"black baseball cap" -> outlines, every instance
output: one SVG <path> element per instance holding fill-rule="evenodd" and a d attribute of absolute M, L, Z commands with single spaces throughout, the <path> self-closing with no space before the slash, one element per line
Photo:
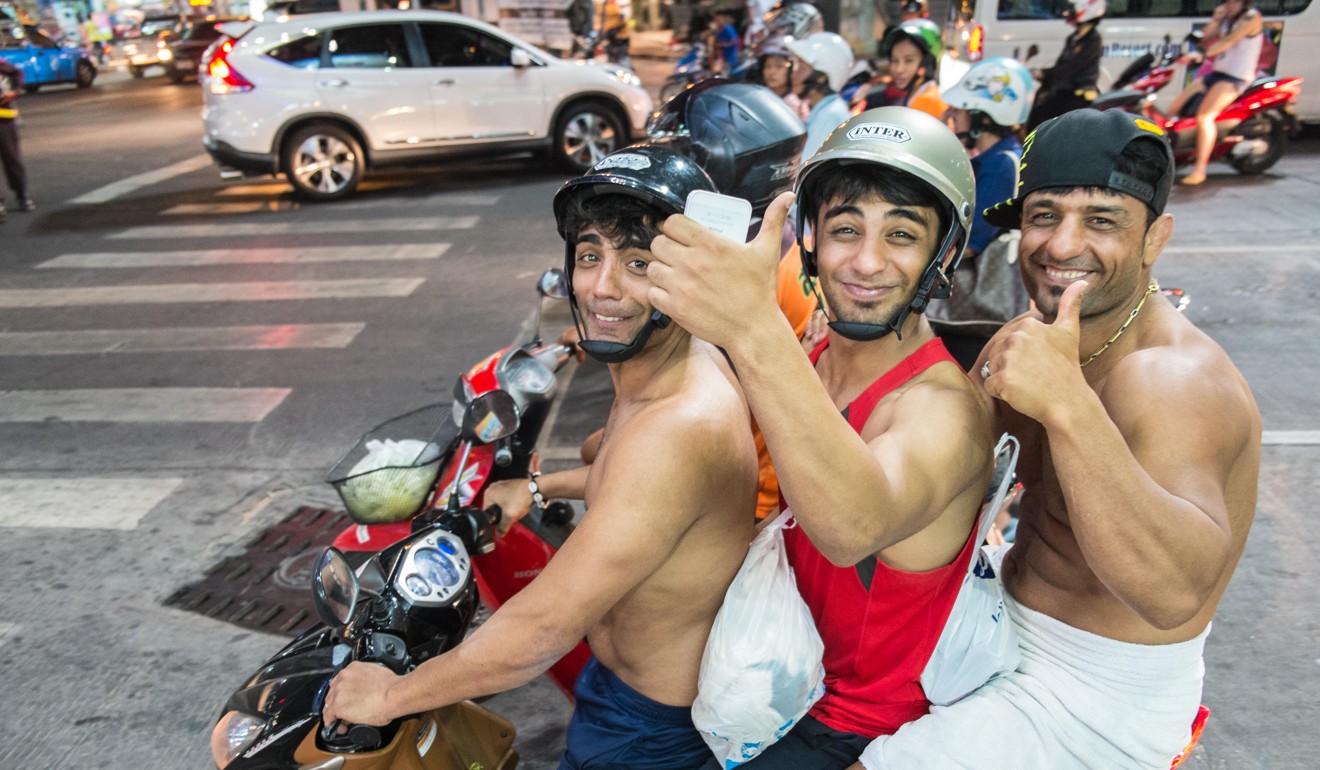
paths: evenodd
<path fill-rule="evenodd" d="M 1161 128 L 1147 119 L 1118 110 L 1101 111 L 1088 108 L 1072 111 L 1043 123 L 1025 139 L 1016 197 L 989 207 L 983 211 L 984 220 L 997 227 L 1015 229 L 1020 227 L 1022 203 L 1027 195 L 1039 189 L 1061 187 L 1100 187 L 1131 195 L 1147 205 L 1158 215 L 1163 213 L 1173 181 L 1174 165 L 1172 149 Z M 1158 182 L 1152 185 L 1117 170 L 1119 156 L 1132 142 L 1157 142 L 1166 158 L 1165 168 Z"/>

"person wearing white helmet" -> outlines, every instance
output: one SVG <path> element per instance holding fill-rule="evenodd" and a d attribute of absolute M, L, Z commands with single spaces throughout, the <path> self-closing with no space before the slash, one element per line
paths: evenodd
<path fill-rule="evenodd" d="M 1072 6 L 1064 15 L 1065 21 L 1076 28 L 1068 37 L 1053 67 L 1033 73 L 1040 85 L 1035 104 L 1028 118 L 1026 130 L 1031 131 L 1045 121 L 1069 111 L 1089 106 L 1098 94 L 1098 81 L 1103 45 L 1101 36 L 1097 28 L 1106 11 L 1106 0 L 1072 0 Z"/>
<path fill-rule="evenodd" d="M 710 235 L 689 219 L 671 216 L 652 245 L 652 301 L 695 335 L 721 347 L 729 354 L 775 464 L 782 495 L 798 525 L 785 531 L 785 552 L 824 644 L 825 693 L 788 734 L 741 767 L 750 770 L 830 770 L 849 766 L 871 740 L 927 713 L 931 705 L 920 685 L 978 545 L 977 514 L 992 473 L 991 408 L 933 333 L 922 314 L 931 296 L 942 294 L 964 246 L 975 186 L 966 152 L 946 125 L 914 109 L 891 107 L 864 112 L 838 127 L 797 175 L 799 240 L 804 266 L 827 300 L 828 337 L 806 357 L 775 302 L 775 268 L 779 261 L 778 229 L 791 202 L 786 194 L 772 203 L 759 236 L 747 245 Z"/>
<path fill-rule="evenodd" d="M 806 119 L 807 135 L 802 155 L 804 161 L 813 156 L 830 132 L 850 117 L 849 105 L 837 93 L 846 82 L 854 62 L 852 49 L 841 36 L 830 32 L 817 32 L 803 39 L 785 38 L 785 46 L 796 59 L 794 66 L 810 70 L 805 78 L 799 95 L 809 108 Z"/>
<path fill-rule="evenodd" d="M 944 92 L 943 97 L 949 106 L 949 121 L 971 156 L 977 201 L 996 202 L 1013 197 L 1022 149 L 1017 133 L 1027 118 L 1036 87 L 1027 66 L 1010 57 L 989 57 L 971 67 L 958 83 Z M 940 337 L 963 368 L 969 370 L 987 341 L 1002 324 L 1026 310 L 1029 302 L 1014 265 L 1007 261 L 1005 249 L 1016 248 L 1009 230 L 989 224 L 978 207 L 974 214 L 969 241 L 954 278 L 953 296 L 933 302 L 927 314 Z M 988 250 L 986 262 L 980 256 Z"/>

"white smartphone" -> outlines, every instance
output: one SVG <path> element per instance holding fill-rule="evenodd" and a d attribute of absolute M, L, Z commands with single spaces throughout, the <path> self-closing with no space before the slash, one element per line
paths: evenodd
<path fill-rule="evenodd" d="M 752 208 L 751 203 L 743 199 L 702 190 L 692 190 L 686 200 L 684 215 L 717 234 L 739 243 L 746 243 L 752 216 Z"/>

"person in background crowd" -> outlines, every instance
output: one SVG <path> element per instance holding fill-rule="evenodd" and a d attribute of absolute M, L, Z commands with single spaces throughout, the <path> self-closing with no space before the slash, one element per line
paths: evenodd
<path fill-rule="evenodd" d="M 1205 91 L 1196 113 L 1197 127 L 1196 156 L 1193 170 L 1179 180 L 1180 184 L 1197 185 L 1205 181 L 1207 166 L 1217 138 L 1216 120 L 1218 116 L 1245 88 L 1256 76 L 1264 40 L 1262 15 L 1251 4 L 1251 0 L 1224 0 L 1213 12 L 1211 20 L 1204 29 L 1204 57 L 1213 60 L 1212 70 L 1181 93 L 1170 108 L 1171 113 L 1176 115 L 1185 101 L 1198 91 Z"/>
<path fill-rule="evenodd" d="M 1032 73 L 1040 86 L 1035 103 L 1027 122 L 1027 130 L 1031 131 L 1047 120 L 1073 110 L 1089 106 L 1098 94 L 1097 86 L 1103 43 L 1098 27 L 1106 11 L 1106 0 L 1072 0 L 1072 7 L 1064 16 L 1065 22 L 1076 28 L 1066 39 L 1054 66 Z"/>
<path fill-rule="evenodd" d="M 28 195 L 27 175 L 21 152 L 18 129 L 18 112 L 16 101 L 23 88 L 23 71 L 4 59 L 0 59 L 0 163 L 3 167 L 7 182 L 17 199 L 16 211 L 27 212 L 35 210 L 36 205 Z M 0 223 L 4 223 L 7 218 L 3 190 L 0 188 Z"/>
<path fill-rule="evenodd" d="M 800 95 L 805 101 L 809 112 L 806 119 L 807 136 L 802 155 L 804 161 L 814 155 L 829 134 L 850 117 L 849 105 L 836 93 L 846 82 L 854 62 L 851 48 L 841 36 L 830 32 L 818 32 L 802 40 L 788 38 L 785 45 L 795 58 L 794 67 L 808 71 Z"/>
<path fill-rule="evenodd" d="M 967 247 L 953 277 L 953 294 L 947 299 L 933 301 L 927 312 L 933 326 L 964 370 L 970 370 L 984 346 L 1004 322 L 1027 310 L 1028 300 L 1015 264 L 1009 261 L 1004 249 L 1013 248 L 1009 231 L 986 222 L 980 207 L 1014 197 L 1022 148 L 1018 135 L 1031 107 L 1035 85 L 1027 66 L 1010 57 L 990 57 L 972 66 L 958 83 L 943 93 L 943 97 L 950 107 L 948 119 L 969 153 L 976 184 L 976 206 Z M 970 287 L 981 297 L 960 296 Z M 993 265 L 980 261 L 984 252 L 987 258 L 1001 261 Z M 968 281 L 959 280 L 964 276 L 975 277 Z M 986 315 L 999 310 L 995 318 Z"/>
<path fill-rule="evenodd" d="M 905 106 L 920 110 L 941 120 L 948 108 L 940 96 L 937 81 L 939 56 L 944 52 L 939 27 L 927 19 L 905 21 L 890 29 L 882 43 L 882 56 L 888 60 L 888 82 L 873 87 L 863 101 L 863 110 L 884 106 Z"/>

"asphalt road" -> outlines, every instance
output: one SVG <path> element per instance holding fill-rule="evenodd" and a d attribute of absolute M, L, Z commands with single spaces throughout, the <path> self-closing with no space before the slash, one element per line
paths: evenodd
<path fill-rule="evenodd" d="M 241 548 L 246 539 L 301 505 L 337 503 L 321 476 L 362 431 L 385 418 L 446 396 L 456 374 L 524 331 L 534 309 L 534 278 L 561 258 L 548 201 L 564 175 L 517 160 L 399 170 L 373 176 L 360 195 L 336 205 L 300 206 L 278 180 L 223 184 L 200 154 L 197 89 L 111 75 L 87 92 L 53 89 L 23 99 L 23 141 L 39 210 L 0 225 L 0 611 L 0 675 L 7 707 L 0 723 L 0 768 L 127 768 L 154 770 L 209 767 L 206 737 L 226 694 L 280 645 L 281 639 L 161 605 L 165 598 Z M 1320 715 L 1320 650 L 1316 646 L 1317 536 L 1308 505 L 1320 495 L 1320 391 L 1316 391 L 1320 244 L 1315 193 L 1320 181 L 1320 143 L 1308 138 L 1266 177 L 1248 178 L 1214 167 L 1211 184 L 1173 194 L 1178 233 L 1155 271 L 1163 283 L 1190 291 L 1189 317 L 1225 346 L 1253 386 L 1267 429 L 1257 521 L 1208 643 L 1205 702 L 1214 712 L 1191 768 L 1311 768 L 1320 749 L 1312 726 Z M 518 724 L 525 768 L 553 768 L 568 705 L 544 679 L 488 702 Z M 596 414 L 567 402 L 561 426 L 549 439 L 551 455 L 565 456 Z M 199 329 L 188 343 L 145 331 Z M 665 63 L 641 61 L 638 67 L 653 85 Z M 262 330 L 221 343 L 215 328 Z M 220 401 L 236 411 L 204 416 L 197 405 Z"/>

